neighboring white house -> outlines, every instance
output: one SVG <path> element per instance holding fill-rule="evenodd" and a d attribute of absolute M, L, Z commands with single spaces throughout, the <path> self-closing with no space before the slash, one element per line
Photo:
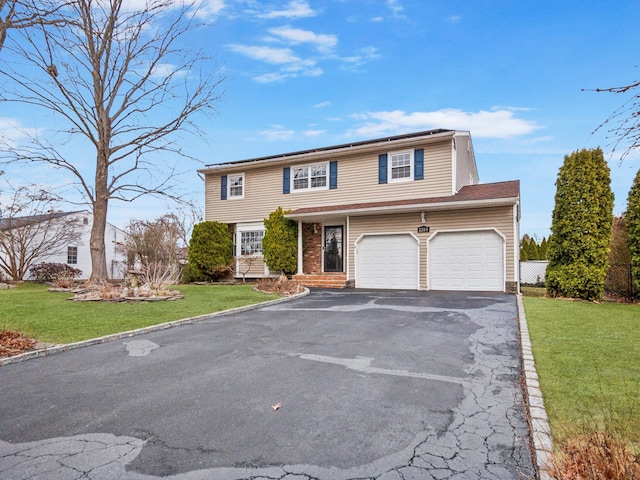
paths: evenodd
<path fill-rule="evenodd" d="M 93 220 L 93 214 L 88 211 L 78 211 L 74 212 L 56 213 L 56 217 L 68 219 L 75 216 L 79 231 L 79 237 L 68 244 L 49 254 L 39 257 L 33 264 L 44 262 L 67 264 L 82 271 L 81 279 L 88 279 L 91 275 L 90 237 Z M 105 233 L 105 250 L 107 263 L 108 277 L 117 280 L 125 278 L 127 269 L 124 245 L 127 236 L 125 232 L 107 222 Z M 22 221 L 29 221 L 29 217 L 23 217 Z M 27 272 L 25 279 L 30 276 Z"/>

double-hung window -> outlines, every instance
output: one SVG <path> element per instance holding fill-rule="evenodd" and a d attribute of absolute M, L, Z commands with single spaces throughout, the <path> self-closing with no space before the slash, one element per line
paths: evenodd
<path fill-rule="evenodd" d="M 328 163 L 321 163 L 319 164 L 292 167 L 292 191 L 301 191 L 317 189 L 328 189 Z"/>
<path fill-rule="evenodd" d="M 264 234 L 264 231 L 256 231 L 254 230 L 250 231 L 240 231 L 240 255 L 262 255 L 262 242 Z"/>
<path fill-rule="evenodd" d="M 69 246 L 67 250 L 67 264 L 77 264 L 78 262 L 78 247 L 74 246 Z"/>
<path fill-rule="evenodd" d="M 244 174 L 234 174 L 228 176 L 228 198 L 232 199 L 235 198 L 244 198 Z"/>
<path fill-rule="evenodd" d="M 389 178 L 391 182 L 413 180 L 413 152 L 409 151 L 400 152 L 390 153 L 389 172 Z"/>

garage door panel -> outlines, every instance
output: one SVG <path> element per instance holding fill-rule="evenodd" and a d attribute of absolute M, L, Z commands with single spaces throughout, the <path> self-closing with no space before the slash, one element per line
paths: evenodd
<path fill-rule="evenodd" d="M 362 288 L 418 289 L 418 245 L 416 240 L 413 236 L 406 234 L 398 235 L 373 235 L 362 237 L 358 243 L 357 252 L 357 287 Z"/>
<path fill-rule="evenodd" d="M 465 290 L 488 291 L 504 291 L 504 250 L 502 237 L 495 232 L 486 231 L 484 232 L 448 232 L 436 234 L 429 243 L 429 259 L 428 263 L 429 275 L 429 288 L 436 290 Z"/>

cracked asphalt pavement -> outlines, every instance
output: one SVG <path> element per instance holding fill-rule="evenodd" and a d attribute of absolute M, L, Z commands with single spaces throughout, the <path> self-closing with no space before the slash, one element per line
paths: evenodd
<path fill-rule="evenodd" d="M 535 478 L 530 441 L 522 395 L 516 300 L 513 295 L 490 293 L 334 290 L 315 290 L 307 297 L 231 315 L 211 317 L 191 324 L 0 367 L 0 479 L 109 479 L 150 480 L 163 477 L 174 480 L 221 479 L 345 480 L 474 479 L 522 480 Z"/>

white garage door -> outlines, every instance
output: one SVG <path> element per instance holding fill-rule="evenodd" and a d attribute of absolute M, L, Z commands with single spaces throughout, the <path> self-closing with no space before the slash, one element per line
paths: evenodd
<path fill-rule="evenodd" d="M 413 236 L 406 234 L 372 235 L 362 237 L 357 244 L 357 265 L 356 288 L 393 289 L 418 289 L 419 283 L 418 273 L 419 253 L 418 242 Z"/>
<path fill-rule="evenodd" d="M 460 232 L 438 233 L 428 243 L 429 289 L 435 290 L 500 291 L 504 291 L 505 286 L 504 271 L 504 257 L 503 238 L 494 231 L 481 231 L 477 232 Z"/>

